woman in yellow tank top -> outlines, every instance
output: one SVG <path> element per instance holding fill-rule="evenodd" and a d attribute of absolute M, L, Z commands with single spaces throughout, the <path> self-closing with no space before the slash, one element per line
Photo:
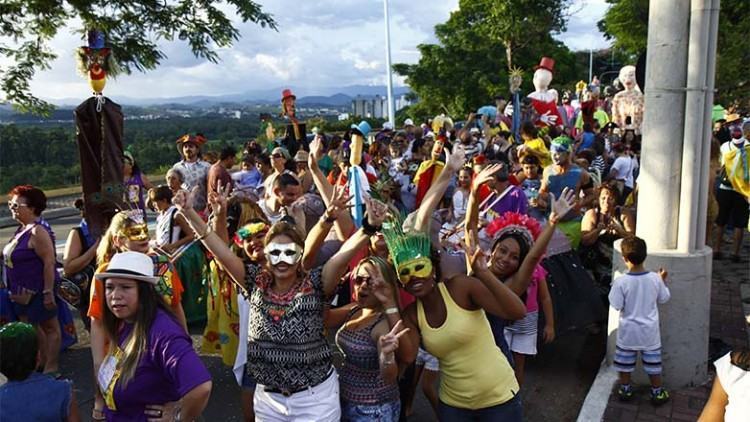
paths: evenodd
<path fill-rule="evenodd" d="M 408 307 L 403 314 L 411 335 L 420 335 L 425 349 L 439 359 L 441 376 L 438 415 L 441 421 L 476 419 L 484 421 L 522 421 L 522 405 L 517 395 L 519 387 L 510 364 L 495 344 L 485 311 L 509 320 L 521 319 L 525 314 L 525 306 L 518 296 L 489 271 L 486 258 L 477 247 L 466 251 L 475 276 L 458 275 L 440 284 L 439 255 L 433 252 L 426 230 L 428 221 L 451 177 L 463 163 L 460 147 L 447 157 L 446 169 L 430 189 L 417 213 L 413 231 L 405 233 L 398 223 L 384 229 L 391 259 L 396 267 L 399 280 L 406 290 L 417 298 L 416 302 Z M 553 205 L 553 221 L 557 219 L 556 211 L 571 207 L 569 195 Z M 541 257 L 542 253 L 535 251 L 534 256 Z"/>

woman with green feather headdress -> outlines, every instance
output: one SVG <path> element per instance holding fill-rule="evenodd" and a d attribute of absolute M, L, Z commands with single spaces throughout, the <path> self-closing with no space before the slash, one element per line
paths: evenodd
<path fill-rule="evenodd" d="M 493 420 L 522 421 L 522 408 L 517 393 L 519 388 L 510 364 L 495 344 L 485 311 L 510 320 L 524 317 L 525 309 L 521 299 L 488 271 L 486 259 L 479 249 L 467 249 L 467 258 L 476 276 L 458 275 L 442 280 L 439 255 L 431 244 L 428 234 L 430 218 L 445 192 L 451 178 L 464 164 L 464 151 L 458 146 L 447 157 L 445 169 L 427 193 L 416 215 L 414 226 L 405 230 L 398 221 L 391 221 L 383 230 L 391 259 L 396 268 L 399 281 L 405 290 L 416 298 L 416 302 L 407 307 L 403 313 L 406 326 L 410 328 L 410 335 L 420 335 L 425 350 L 439 359 L 441 378 L 439 397 L 438 416 L 440 420 L 460 420 L 474 418 L 480 411 Z"/>

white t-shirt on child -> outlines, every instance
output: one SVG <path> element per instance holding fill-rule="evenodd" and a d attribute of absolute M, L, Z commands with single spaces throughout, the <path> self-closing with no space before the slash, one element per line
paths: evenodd
<path fill-rule="evenodd" d="M 610 305 L 615 309 L 620 311 L 619 324 L 616 343 L 618 347 L 628 350 L 653 350 L 661 347 L 659 323 L 659 316 L 657 304 L 666 303 L 670 297 L 670 291 L 657 273 L 652 272 L 636 273 L 631 273 L 623 275 L 615 279 L 609 294 Z"/>

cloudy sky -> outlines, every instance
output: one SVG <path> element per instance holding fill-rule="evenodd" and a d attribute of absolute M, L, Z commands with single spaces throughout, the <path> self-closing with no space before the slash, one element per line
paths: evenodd
<path fill-rule="evenodd" d="M 312 1 L 284 0 L 260 1 L 265 10 L 273 14 L 279 25 L 278 32 L 250 24 L 238 24 L 242 38 L 231 48 L 220 51 L 221 63 L 213 64 L 194 58 L 187 44 L 178 41 L 162 44 L 168 58 L 154 71 L 124 76 L 109 82 L 105 91 L 110 96 L 172 97 L 188 95 L 219 95 L 286 86 L 301 87 L 313 94 L 316 87 L 333 87 L 359 84 L 372 85 L 385 83 L 385 38 L 383 24 L 383 3 L 379 0 L 318 0 Z M 459 0 L 434 0 L 428 1 L 390 0 L 392 63 L 414 63 L 420 58 L 415 45 L 435 41 L 433 26 L 447 20 L 451 11 L 457 9 Z M 37 74 L 32 83 L 33 94 L 46 98 L 82 98 L 90 94 L 88 83 L 76 74 L 73 53 L 76 47 L 82 44 L 81 39 L 68 28 L 61 30 L 51 45 L 59 56 L 50 70 Z M 575 0 L 572 9 L 575 13 L 569 20 L 568 31 L 559 37 L 573 50 L 602 48 L 608 45 L 596 28 L 596 23 L 608 8 L 604 0 Z M 395 80 L 401 86 L 402 80 Z"/>

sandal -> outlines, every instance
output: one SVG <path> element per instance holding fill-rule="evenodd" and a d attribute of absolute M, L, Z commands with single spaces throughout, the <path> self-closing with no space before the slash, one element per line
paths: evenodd
<path fill-rule="evenodd" d="M 99 409 L 92 409 L 92 420 L 98 421 L 102 421 L 106 420 L 103 410 Z"/>

